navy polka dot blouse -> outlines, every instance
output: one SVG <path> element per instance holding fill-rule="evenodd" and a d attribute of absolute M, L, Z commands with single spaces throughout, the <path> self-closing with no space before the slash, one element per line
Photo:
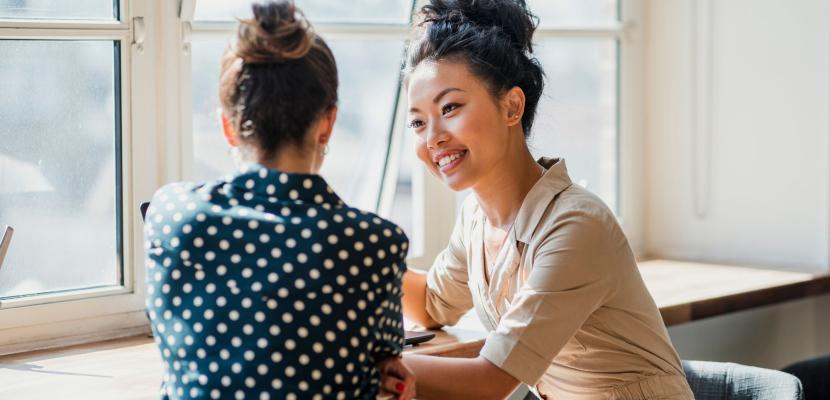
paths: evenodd
<path fill-rule="evenodd" d="M 399 227 L 373 214 L 347 207 L 319 175 L 283 173 L 250 163 L 233 177 L 206 184 L 177 183 L 164 186 L 153 197 L 145 222 L 145 246 L 147 253 L 147 309 L 166 369 L 160 395 L 165 399 L 354 399 L 375 398 L 379 390 L 379 374 L 375 366 L 378 361 L 401 353 L 404 339 L 400 301 L 400 289 L 408 240 Z"/>

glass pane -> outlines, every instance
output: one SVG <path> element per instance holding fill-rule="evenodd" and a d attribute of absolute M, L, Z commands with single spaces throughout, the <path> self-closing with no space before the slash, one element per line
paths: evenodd
<path fill-rule="evenodd" d="M 117 215 L 120 211 L 116 152 L 118 132 L 116 126 L 116 48 L 111 41 L 70 41 L 0 40 L 0 122 L 0 225 L 11 225 L 16 229 L 7 258 L 0 272 L 0 298 L 53 291 L 119 284 L 119 239 Z"/>
<path fill-rule="evenodd" d="M 63 0 L 0 0 L 0 19 L 91 19 L 95 20 L 108 19 L 114 19 L 116 14 L 115 1 L 111 0 L 75 0 L 71 1 Z"/>
<path fill-rule="evenodd" d="M 572 180 L 600 196 L 613 211 L 617 209 L 617 171 L 618 167 L 617 140 L 617 45 L 615 39 L 551 39 L 539 43 L 536 54 L 543 66 L 547 76 L 545 91 L 540 102 L 530 142 L 534 156 L 565 157 Z"/>
<path fill-rule="evenodd" d="M 584 24 L 607 24 L 617 21 L 618 17 L 618 0 L 529 0 L 528 5 L 531 11 L 540 18 L 540 27 L 560 25 L 569 26 Z"/>
<path fill-rule="evenodd" d="M 313 22 L 378 23 L 408 23 L 413 6 L 413 0 L 367 0 L 345 1 L 317 0 L 296 0 L 295 4 L 302 9 L 306 16 Z M 195 12 L 195 20 L 228 21 L 238 18 L 251 18 L 251 1 L 240 1 L 230 2 L 223 0 L 198 0 Z"/>
<path fill-rule="evenodd" d="M 404 42 L 396 40 L 367 41 L 328 41 L 334 53 L 338 64 L 340 84 L 339 95 L 340 100 L 338 117 L 328 155 L 321 173 L 344 200 L 352 206 L 372 210 L 376 208 L 388 143 L 388 138 L 395 98 L 398 90 L 399 65 Z M 221 54 L 227 46 L 227 41 L 197 40 L 193 46 L 193 71 L 194 153 L 193 180 L 213 179 L 234 169 L 227 152 L 228 147 L 222 135 L 217 112 L 219 108 L 217 89 Z"/>
<path fill-rule="evenodd" d="M 422 203 L 419 198 L 415 196 L 416 189 L 413 183 L 413 173 L 416 168 L 423 168 L 420 161 L 415 155 L 414 140 L 415 135 L 406 129 L 403 133 L 403 142 L 401 148 L 399 171 L 390 215 L 390 219 L 400 226 L 407 235 L 410 241 L 410 249 L 407 257 L 413 258 L 421 256 L 423 252 L 424 216 Z"/>

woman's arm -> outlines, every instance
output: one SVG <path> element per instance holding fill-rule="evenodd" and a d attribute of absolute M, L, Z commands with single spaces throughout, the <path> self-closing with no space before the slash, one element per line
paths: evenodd
<path fill-rule="evenodd" d="M 478 400 L 493 399 L 503 399 L 509 396 L 518 386 L 520 382 L 515 378 L 494 365 L 486 359 L 480 356 L 476 358 L 454 358 L 404 354 L 404 363 L 415 373 L 417 397 L 424 400 L 435 399 L 474 399 Z"/>
<path fill-rule="evenodd" d="M 436 329 L 442 326 L 432 318 L 426 310 L 427 280 L 426 273 L 409 270 L 403 275 L 403 293 L 402 302 L 404 315 L 409 319 L 428 329 Z"/>

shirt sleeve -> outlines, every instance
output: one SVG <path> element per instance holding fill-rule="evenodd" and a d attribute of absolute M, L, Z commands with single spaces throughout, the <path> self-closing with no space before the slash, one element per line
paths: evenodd
<path fill-rule="evenodd" d="M 394 275 L 393 279 L 390 279 L 386 289 L 387 298 L 382 302 L 377 312 L 378 316 L 377 344 L 371 352 L 376 362 L 389 357 L 398 356 L 402 353 L 405 339 L 403 326 L 401 300 L 401 296 L 402 276 L 406 269 L 405 262 L 405 252 L 399 263 L 394 264 L 390 273 Z"/>
<path fill-rule="evenodd" d="M 547 235 L 535 249 L 532 268 L 525 283 L 516 294 L 508 310 L 499 322 L 497 329 L 489 334 L 480 355 L 524 383 L 534 385 L 542 376 L 560 351 L 594 311 L 604 303 L 613 289 L 616 280 L 613 268 L 617 241 L 609 229 L 597 218 L 577 212 L 569 212 L 555 222 Z"/>
<path fill-rule="evenodd" d="M 464 236 L 467 204 L 463 208 L 456 222 L 448 245 L 436 258 L 427 275 L 426 311 L 432 319 L 442 325 L 454 325 L 469 310 L 473 307 L 472 296 L 468 284 L 468 268 Z"/>

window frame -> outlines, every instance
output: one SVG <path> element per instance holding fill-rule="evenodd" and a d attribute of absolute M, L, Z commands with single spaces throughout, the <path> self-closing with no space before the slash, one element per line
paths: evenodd
<path fill-rule="evenodd" d="M 116 114 L 116 133 L 121 135 L 116 141 L 121 163 L 116 168 L 121 180 L 120 194 L 121 215 L 116 217 L 116 225 L 121 227 L 121 269 L 118 274 L 121 285 L 63 291 L 0 301 L 0 354 L 5 354 L 112 338 L 148 332 L 149 328 L 144 313 L 144 275 L 143 268 L 142 229 L 136 210 L 138 201 L 150 195 L 161 182 L 156 166 L 158 162 L 153 141 L 144 139 L 146 133 L 153 130 L 155 92 L 141 86 L 145 82 L 153 80 L 155 60 L 151 33 L 144 37 L 143 50 L 139 52 L 134 17 L 145 18 L 145 34 L 155 12 L 152 2 L 117 0 L 118 18 L 111 21 L 0 19 L 0 39 L 79 40 L 110 40 L 119 45 L 116 98 L 120 115 Z M 151 171 L 149 176 L 142 171 Z"/>
<path fill-rule="evenodd" d="M 196 0 L 153 2 L 117 0 L 120 4 L 118 21 L 0 20 L 0 39 L 107 39 L 121 42 L 121 142 L 123 265 L 123 287 L 83 290 L 0 304 L 0 354 L 68 345 L 150 332 L 145 313 L 143 230 L 136 204 L 150 198 L 157 188 L 168 182 L 181 180 L 190 175 L 193 148 L 190 44 L 194 36 L 215 35 L 225 38 L 234 31 L 235 23 L 191 21 Z M 596 26 L 539 27 L 536 40 L 562 37 L 613 38 L 618 42 L 617 117 L 619 218 L 637 254 L 642 250 L 642 204 L 644 140 L 643 131 L 643 33 L 639 26 L 643 16 L 643 0 L 621 0 L 619 23 Z M 428 268 L 437 254 L 444 249 L 455 222 L 456 214 L 456 194 L 420 167 L 413 169 L 413 212 L 422 217 L 422 254 L 407 261 L 415 268 Z M 398 93 L 390 129 L 386 166 L 377 205 L 378 213 L 387 216 L 391 210 L 402 154 L 406 100 L 402 86 Z M 331 39 L 409 38 L 409 26 L 389 24 L 329 24 L 314 24 L 320 33 Z M 134 22 L 143 17 L 143 30 Z M 415 10 L 427 2 L 416 0 Z"/>

